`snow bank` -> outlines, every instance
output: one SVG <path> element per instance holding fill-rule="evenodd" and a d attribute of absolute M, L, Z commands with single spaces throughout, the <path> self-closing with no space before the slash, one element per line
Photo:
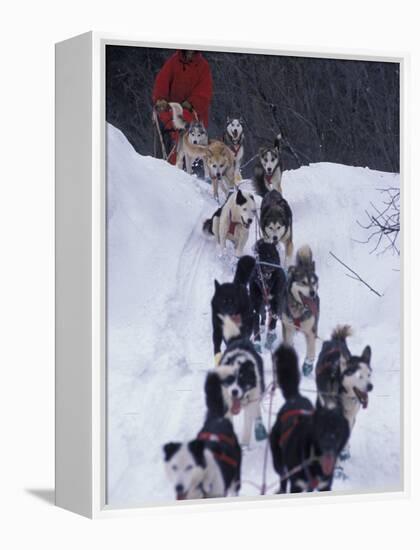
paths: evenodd
<path fill-rule="evenodd" d="M 204 237 L 201 230 L 202 221 L 216 209 L 208 185 L 159 160 L 138 155 L 121 132 L 108 125 L 107 201 L 108 224 L 108 503 L 125 506 L 172 500 L 173 494 L 164 477 L 161 447 L 166 441 L 192 438 L 201 427 L 204 413 L 203 383 L 206 371 L 213 366 L 210 306 L 215 278 L 223 282 L 233 277 L 230 259 L 222 258 L 213 241 Z M 399 330 L 400 314 L 398 256 L 370 254 L 371 246 L 355 242 L 368 236 L 356 221 L 365 222 L 364 213 L 371 201 L 378 204 L 381 199 L 379 188 L 399 187 L 399 176 L 359 168 L 323 163 L 284 173 L 283 189 L 294 213 L 294 239 L 296 247 L 304 243 L 311 244 L 320 280 L 321 316 L 319 330 L 320 338 L 327 338 L 336 323 L 351 323 L 356 334 L 349 341 L 350 349 L 358 354 L 369 343 L 373 349 L 374 388 L 368 409 L 360 412 L 351 442 L 352 458 L 344 465 L 348 480 L 336 480 L 334 490 L 379 490 L 397 488 L 400 480 L 399 413 Z M 260 482 L 264 443 L 257 443 L 244 456 L 243 479 Z M 346 276 L 346 270 L 328 254 L 333 252 L 383 295 L 381 299 L 360 283 Z M 311 400 L 315 398 L 313 377 L 301 383 Z M 267 381 L 271 381 L 271 366 L 268 355 L 264 356 Z M 245 483 L 241 495 L 256 495 L 256 489 Z M 303 355 L 304 347 L 303 336 L 296 337 L 297 350 Z M 270 461 L 267 482 L 277 481 Z M 275 410 L 281 405 L 280 397 L 276 395 Z"/>

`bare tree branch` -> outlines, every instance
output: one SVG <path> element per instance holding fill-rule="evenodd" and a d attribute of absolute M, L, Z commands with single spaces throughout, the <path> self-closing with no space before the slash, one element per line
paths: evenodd
<path fill-rule="evenodd" d="M 361 278 L 359 274 L 353 270 L 348 266 L 333 253 L 329 250 L 329 254 L 342 265 L 352 273 L 355 277 L 350 276 L 352 275 L 346 274 L 346 275 L 351 278 L 363 283 L 366 286 L 374 293 L 378 296 L 380 297 L 384 296 L 381 294 L 368 284 L 365 280 Z"/>

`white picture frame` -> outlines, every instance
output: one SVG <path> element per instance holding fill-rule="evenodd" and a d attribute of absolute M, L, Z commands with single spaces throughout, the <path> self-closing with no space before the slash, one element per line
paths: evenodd
<path fill-rule="evenodd" d="M 379 54 L 375 52 L 317 51 L 268 45 L 253 47 L 238 43 L 176 44 L 154 43 L 102 33 L 90 32 L 56 44 L 56 505 L 90 518 L 103 518 L 140 512 L 145 507 L 117 509 L 107 505 L 106 484 L 106 372 L 105 336 L 106 308 L 105 263 L 106 257 L 105 220 L 105 45 L 126 45 L 144 47 L 175 47 L 206 50 L 376 61 L 389 61 L 400 64 L 401 84 L 400 130 L 403 225 L 407 224 L 407 202 L 409 198 L 407 175 L 407 117 L 406 113 L 408 56 L 404 54 Z M 311 495 L 266 496 L 262 499 L 244 497 L 187 502 L 176 506 L 184 509 L 194 505 L 206 510 L 214 506 L 271 506 L 298 505 L 302 498 L 317 504 L 327 497 L 331 502 L 340 499 L 365 500 L 400 497 L 408 494 L 408 396 L 407 387 L 409 376 L 407 355 L 402 352 L 401 391 L 401 489 L 392 493 L 318 494 L 316 498 Z M 401 330 L 401 351 L 407 349 L 405 325 L 408 317 L 407 294 L 407 273 L 404 271 L 401 292 L 401 318 L 405 320 Z M 401 255 L 403 266 L 406 237 L 403 226 Z M 173 507 L 176 502 L 164 504 Z"/>

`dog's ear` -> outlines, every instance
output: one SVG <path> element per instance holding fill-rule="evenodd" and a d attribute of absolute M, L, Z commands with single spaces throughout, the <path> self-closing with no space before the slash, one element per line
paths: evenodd
<path fill-rule="evenodd" d="M 231 120 L 231 118 L 232 117 L 228 116 L 227 115 L 226 124 L 230 124 Z"/>
<path fill-rule="evenodd" d="M 239 122 L 242 126 L 244 124 L 244 120 L 242 116 L 240 116 L 239 118 Z"/>
<path fill-rule="evenodd" d="M 237 191 L 236 200 L 236 204 L 240 206 L 246 203 L 247 201 L 247 199 L 243 194 L 240 189 Z"/>
<path fill-rule="evenodd" d="M 258 155 L 261 156 L 266 152 L 266 147 L 260 147 L 258 150 Z"/>
<path fill-rule="evenodd" d="M 181 447 L 181 443 L 177 443 L 171 442 L 169 443 L 168 443 L 163 446 L 164 456 L 165 461 L 169 461 L 172 457 L 179 449 Z"/>
<path fill-rule="evenodd" d="M 215 291 L 217 291 L 220 287 L 221 286 L 219 282 L 218 283 L 217 279 L 214 280 L 215 287 Z"/>
<path fill-rule="evenodd" d="M 202 467 L 205 468 L 206 464 L 204 454 L 204 449 L 205 449 L 203 441 L 195 439 L 189 442 L 188 445 L 189 450 L 193 456 L 197 465 Z"/>
<path fill-rule="evenodd" d="M 361 360 L 362 358 L 362 362 L 367 363 L 365 364 L 370 365 L 371 357 L 371 350 L 370 346 L 366 346 L 362 353 Z"/>

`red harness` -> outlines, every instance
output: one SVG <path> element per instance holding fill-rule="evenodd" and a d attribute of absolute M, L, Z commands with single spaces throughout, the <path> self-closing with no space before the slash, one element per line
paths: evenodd
<path fill-rule="evenodd" d="M 235 158 L 237 156 L 241 148 L 241 144 L 239 144 L 236 146 L 233 144 L 232 143 L 231 149 L 234 154 Z"/>
<path fill-rule="evenodd" d="M 313 411 L 308 410 L 304 409 L 294 409 L 284 412 L 280 418 L 280 422 L 283 423 L 290 419 L 292 420 L 290 427 L 282 434 L 278 441 L 279 446 L 284 446 L 288 439 L 291 434 L 297 425 L 299 421 L 301 416 L 309 416 L 313 415 Z"/>
<path fill-rule="evenodd" d="M 216 434 L 209 432 L 202 432 L 198 435 L 198 439 L 204 441 L 223 442 L 233 447 L 235 446 L 235 442 L 234 438 L 228 436 L 223 434 Z M 239 465 L 237 461 L 223 452 L 212 451 L 214 456 L 219 460 L 235 468 Z"/>
<path fill-rule="evenodd" d="M 232 234 L 230 235 L 234 236 L 236 226 L 241 224 L 239 223 L 241 222 L 234 222 L 232 219 L 232 214 L 230 210 L 229 212 L 229 225 L 228 234 Z"/>

